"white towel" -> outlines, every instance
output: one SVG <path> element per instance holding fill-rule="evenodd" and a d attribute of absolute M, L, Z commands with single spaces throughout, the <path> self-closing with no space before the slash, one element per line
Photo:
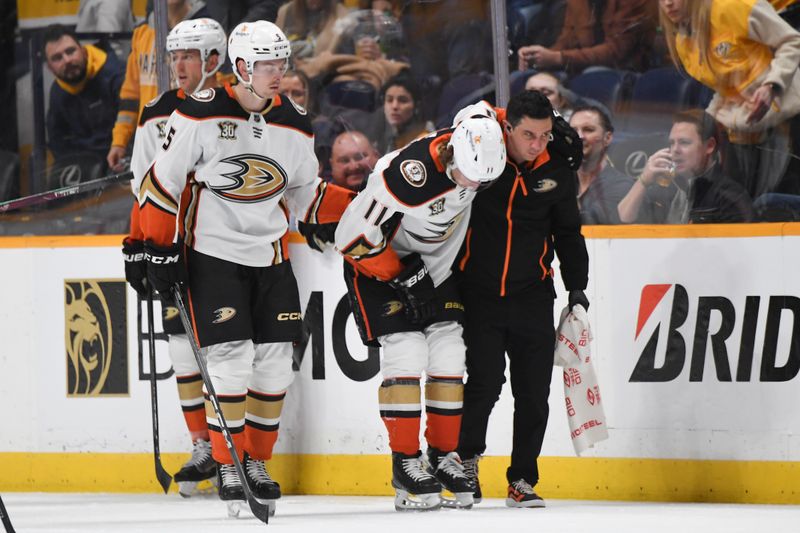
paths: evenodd
<path fill-rule="evenodd" d="M 601 401 L 599 386 L 592 362 L 590 345 L 592 338 L 587 312 L 582 306 L 576 305 L 571 313 L 566 306 L 562 312 L 557 331 L 554 359 L 555 364 L 564 368 L 563 377 L 566 408 L 572 443 L 578 456 L 598 442 L 608 438 L 605 415 Z"/>

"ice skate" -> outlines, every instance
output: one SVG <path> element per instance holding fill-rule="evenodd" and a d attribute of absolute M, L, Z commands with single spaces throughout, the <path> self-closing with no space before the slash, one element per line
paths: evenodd
<path fill-rule="evenodd" d="M 535 493 L 532 486 L 524 479 L 520 479 L 511 482 L 508 487 L 508 496 L 506 500 L 506 506 L 510 507 L 527 508 L 541 508 L 545 507 L 545 503 L 543 499 Z"/>
<path fill-rule="evenodd" d="M 452 497 L 441 494 L 442 506 L 449 508 L 462 509 L 471 509 L 474 502 L 475 485 L 466 474 L 464 467 L 458 454 L 454 451 L 445 453 L 435 449 L 428 448 L 429 472 L 435 476 L 445 490 L 452 494 Z"/>
<path fill-rule="evenodd" d="M 407 455 L 397 452 L 392 452 L 392 469 L 393 473 L 392 486 L 396 489 L 395 506 L 396 511 L 428 511 L 440 509 L 441 504 L 441 485 L 437 479 L 427 471 L 419 452 L 415 455 Z"/>
<path fill-rule="evenodd" d="M 244 467 L 248 485 L 252 492 L 255 498 L 269 507 L 269 516 L 274 516 L 276 508 L 276 502 L 281 496 L 281 492 L 280 485 L 275 481 L 271 477 L 266 469 L 265 461 L 253 459 L 247 454 L 245 454 Z"/>
<path fill-rule="evenodd" d="M 186 498 L 197 495 L 216 493 L 217 481 L 216 463 L 211 456 L 211 446 L 209 442 L 204 440 L 198 440 L 194 442 L 191 457 L 173 477 L 179 488 L 179 494 Z"/>
<path fill-rule="evenodd" d="M 242 481 L 239 476 L 235 466 L 232 464 L 218 464 L 219 494 L 220 499 L 226 502 L 228 511 L 228 516 L 234 518 L 238 517 L 243 507 L 246 507 L 246 503 Z"/>
<path fill-rule="evenodd" d="M 475 490 L 473 494 L 473 500 L 476 505 L 482 501 L 482 495 L 478 472 L 478 463 L 480 459 L 480 455 L 476 455 L 471 458 L 466 459 L 462 459 L 462 463 L 465 475 L 475 484 Z"/>

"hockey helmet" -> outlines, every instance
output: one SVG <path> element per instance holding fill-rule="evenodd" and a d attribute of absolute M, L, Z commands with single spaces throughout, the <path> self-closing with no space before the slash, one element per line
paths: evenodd
<path fill-rule="evenodd" d="M 449 143 L 453 148 L 454 160 L 452 164 L 471 181 L 479 183 L 479 190 L 488 187 L 502 174 L 506 164 L 506 149 L 502 132 L 499 124 L 495 119 L 472 117 L 463 119 L 455 128 Z"/>
<path fill-rule="evenodd" d="M 455 116 L 451 127 L 456 127 L 460 122 L 467 118 L 474 117 L 479 117 L 490 118 L 495 120 L 497 119 L 497 115 L 493 107 L 487 101 L 483 100 L 477 103 L 469 105 L 461 109 Z"/>
<path fill-rule="evenodd" d="M 228 44 L 229 54 L 235 75 L 244 86 L 252 90 L 251 83 L 243 80 L 236 65 L 238 59 L 244 60 L 248 75 L 252 78 L 254 64 L 258 61 L 266 61 L 288 59 L 291 54 L 290 43 L 281 29 L 276 25 L 268 21 L 260 20 L 253 22 L 245 22 L 238 25 L 232 30 Z M 288 62 L 284 68 L 288 68 Z"/>
<path fill-rule="evenodd" d="M 227 45 L 226 35 L 220 24 L 215 20 L 208 18 L 201 18 L 181 21 L 169 32 L 166 42 L 166 48 L 169 53 L 180 50 L 199 50 L 202 63 L 202 78 L 199 84 L 192 92 L 200 90 L 208 78 L 216 73 L 225 61 Z M 219 56 L 216 67 L 210 72 L 206 72 L 206 64 L 208 59 L 215 51 Z"/>

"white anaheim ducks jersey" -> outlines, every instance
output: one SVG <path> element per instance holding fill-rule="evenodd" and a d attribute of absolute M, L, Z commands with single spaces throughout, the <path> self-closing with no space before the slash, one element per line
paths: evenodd
<path fill-rule="evenodd" d="M 240 106 L 231 87 L 227 84 L 222 88 L 201 91 L 188 97 L 171 116 L 166 126 L 166 137 L 142 183 L 139 195 L 141 225 L 145 239 L 161 245 L 168 245 L 176 241 L 175 223 L 181 194 L 189 178 L 189 189 L 185 199 L 185 210 L 181 208 L 185 244 L 202 253 L 247 266 L 266 266 L 284 261 L 286 252 L 279 241 L 288 228 L 285 206 L 300 220 L 312 223 L 323 222 L 318 215 L 328 187 L 317 175 L 318 165 L 313 148 L 313 136 L 310 123 L 304 109 L 277 95 L 262 113 L 250 113 Z"/>
<path fill-rule="evenodd" d="M 439 286 L 451 273 L 451 266 L 464 239 L 468 223 L 471 203 L 477 193 L 457 186 L 446 174 L 439 161 L 437 151 L 447 146 L 453 130 L 447 129 L 431 134 L 381 158 L 369 178 L 366 187 L 347 208 L 336 231 L 336 246 L 355 267 L 367 274 L 385 281 L 394 278 L 404 268 L 399 259 L 415 252 L 419 253 L 427 266 L 435 286 Z"/>
<path fill-rule="evenodd" d="M 147 104 L 142 110 L 135 137 L 130 166 L 133 176 L 131 183 L 133 194 L 138 197 L 139 189 L 145 174 L 153 162 L 157 151 L 165 141 L 166 133 L 166 125 L 170 116 L 186 98 L 185 92 L 181 89 L 173 89 L 162 94 Z"/>

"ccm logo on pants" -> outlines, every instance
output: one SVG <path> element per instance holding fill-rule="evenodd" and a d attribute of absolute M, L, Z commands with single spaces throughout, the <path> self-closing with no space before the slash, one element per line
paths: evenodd
<path fill-rule="evenodd" d="M 290 313 L 280 313 L 276 316 L 278 321 L 287 321 L 302 320 L 301 312 L 292 312 Z"/>

